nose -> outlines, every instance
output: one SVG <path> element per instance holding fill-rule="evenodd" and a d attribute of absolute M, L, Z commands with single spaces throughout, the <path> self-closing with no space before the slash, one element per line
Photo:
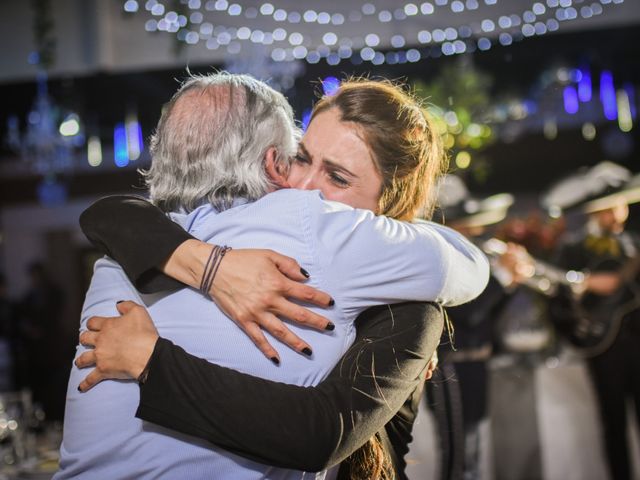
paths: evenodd
<path fill-rule="evenodd" d="M 305 175 L 300 178 L 295 187 L 299 189 L 310 190 L 320 189 L 317 178 L 316 172 L 308 171 Z"/>

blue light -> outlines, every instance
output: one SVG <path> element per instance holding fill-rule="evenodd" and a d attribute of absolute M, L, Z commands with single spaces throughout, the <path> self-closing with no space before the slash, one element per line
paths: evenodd
<path fill-rule="evenodd" d="M 49 177 L 42 180 L 37 186 L 37 197 L 41 204 L 47 206 L 54 206 L 63 204 L 67 201 L 68 193 L 66 186 L 58 181 L 53 177 Z"/>
<path fill-rule="evenodd" d="M 627 82 L 623 87 L 627 94 L 629 101 L 631 118 L 635 120 L 637 115 L 636 101 L 635 94 L 635 90 L 633 85 Z"/>
<path fill-rule="evenodd" d="M 578 84 L 578 96 L 580 101 L 584 103 L 591 101 L 592 97 L 592 87 L 591 76 L 590 72 L 586 67 L 581 70 L 582 75 Z"/>
<path fill-rule="evenodd" d="M 529 115 L 534 114 L 537 112 L 537 103 L 531 100 L 525 100 L 524 102 L 523 100 L 523 105 Z"/>
<path fill-rule="evenodd" d="M 563 94 L 564 102 L 564 107 L 567 113 L 574 114 L 578 112 L 579 104 L 578 100 L 578 96 L 576 90 L 572 85 L 569 85 L 564 88 Z"/>
<path fill-rule="evenodd" d="M 323 91 L 325 96 L 331 96 L 335 94 L 340 86 L 340 81 L 335 77 L 330 76 L 325 78 L 322 82 Z"/>
<path fill-rule="evenodd" d="M 603 105 L 604 113 L 605 117 L 609 120 L 615 120 L 617 117 L 617 112 L 616 95 L 612 73 L 609 71 L 602 71 L 600 79 L 600 99 Z"/>
<path fill-rule="evenodd" d="M 116 167 L 124 167 L 129 164 L 128 149 L 126 134 L 126 131 L 124 123 L 118 123 L 114 128 L 114 159 Z"/>
<path fill-rule="evenodd" d="M 302 124 L 301 126 L 303 131 L 306 131 L 308 127 L 311 118 L 311 114 L 312 112 L 311 108 L 308 108 L 303 111 L 302 118 Z"/>

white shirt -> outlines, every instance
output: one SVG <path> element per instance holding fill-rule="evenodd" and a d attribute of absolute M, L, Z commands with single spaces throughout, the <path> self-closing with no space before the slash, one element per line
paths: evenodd
<path fill-rule="evenodd" d="M 308 284 L 331 294 L 336 303 L 333 308 L 316 310 L 337 325 L 334 332 L 320 332 L 293 324 L 288 327 L 312 346 L 313 356 L 308 358 L 293 351 L 265 333 L 280 354 L 281 364 L 276 366 L 263 356 L 247 336 L 210 301 L 193 289 L 184 289 L 168 295 L 140 296 L 116 263 L 106 258 L 99 260 L 83 307 L 81 330 L 90 316 L 116 316 L 115 301 L 132 300 L 147 306 L 160 335 L 171 340 L 193 354 L 214 363 L 267 379 L 305 386 L 315 385 L 323 380 L 352 343 L 355 335 L 353 323 L 358 314 L 370 306 L 410 300 L 439 302 L 445 305 L 461 304 L 480 294 L 488 281 L 489 268 L 485 257 L 478 249 L 453 230 L 431 223 L 417 225 L 396 221 L 338 203 L 324 201 L 318 191 L 280 190 L 252 203 L 239 204 L 219 213 L 209 205 L 177 219 L 191 234 L 207 242 L 239 248 L 269 248 L 296 259 L 310 274 Z M 54 478 L 209 479 L 316 479 L 316 474 L 270 467 L 237 456 L 209 444 L 142 421 L 134 417 L 139 398 L 137 384 L 129 381 L 105 381 L 82 395 L 76 387 L 89 370 L 78 370 L 74 365 L 70 378 L 61 451 L 61 469 Z M 77 355 L 85 349 L 79 345 Z"/>

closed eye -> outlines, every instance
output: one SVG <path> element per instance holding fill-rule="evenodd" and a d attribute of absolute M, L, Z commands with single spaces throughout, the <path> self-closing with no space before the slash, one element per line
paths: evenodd
<path fill-rule="evenodd" d="M 297 153 L 294 158 L 295 161 L 299 163 L 306 164 L 310 164 L 311 162 L 308 157 L 305 156 L 300 153 Z"/>
<path fill-rule="evenodd" d="M 343 188 L 349 187 L 350 186 L 349 182 L 338 174 L 334 172 L 330 172 L 329 177 L 332 183 L 333 183 L 337 186 Z"/>

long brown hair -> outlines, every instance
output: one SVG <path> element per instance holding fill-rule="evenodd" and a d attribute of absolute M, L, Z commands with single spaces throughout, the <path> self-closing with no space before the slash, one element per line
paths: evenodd
<path fill-rule="evenodd" d="M 351 480 L 393 480 L 395 477 L 395 472 L 384 446 L 376 434 L 361 447 L 350 455 L 344 462 L 348 471 L 348 475 Z"/>
<path fill-rule="evenodd" d="M 429 219 L 435 206 L 435 188 L 438 177 L 446 172 L 448 161 L 441 139 L 429 114 L 406 89 L 387 80 L 377 81 L 361 78 L 352 78 L 342 83 L 335 95 L 324 97 L 317 102 L 312 113 L 311 122 L 316 115 L 332 108 L 338 108 L 343 122 L 352 122 L 360 127 L 371 152 L 376 167 L 382 178 L 382 188 L 377 213 L 401 220 L 412 220 L 419 210 L 422 217 Z M 391 480 L 396 476 L 388 455 L 378 437 L 374 436 L 345 460 L 351 480 Z"/>
<path fill-rule="evenodd" d="M 401 220 L 412 220 L 420 209 L 423 216 L 431 217 L 435 202 L 435 186 L 437 178 L 446 171 L 448 164 L 441 139 L 429 114 L 406 89 L 387 80 L 376 81 L 362 78 L 353 78 L 343 82 L 335 95 L 322 97 L 314 107 L 310 121 L 318 114 L 332 108 L 338 108 L 342 121 L 355 123 L 360 127 L 374 159 L 375 165 L 383 180 L 378 213 Z"/>

